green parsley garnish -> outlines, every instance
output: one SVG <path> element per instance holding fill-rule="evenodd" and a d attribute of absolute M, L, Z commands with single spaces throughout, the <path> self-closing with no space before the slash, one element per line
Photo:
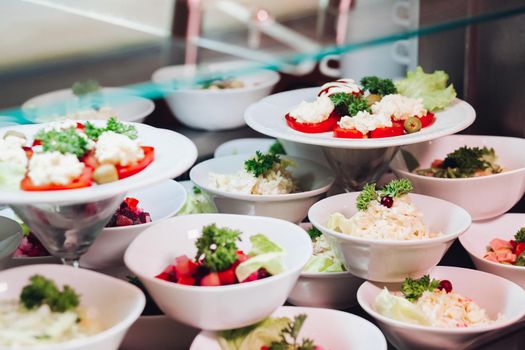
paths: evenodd
<path fill-rule="evenodd" d="M 279 155 L 275 154 L 269 154 L 271 153 L 264 154 L 259 151 L 256 151 L 256 156 L 244 162 L 245 170 L 252 173 L 257 177 L 261 175 L 264 175 L 267 171 L 271 170 L 273 166 L 277 163 L 277 164 L 281 162 Z"/>
<path fill-rule="evenodd" d="M 384 197 L 389 197 L 393 199 L 397 198 L 408 193 L 413 189 L 412 185 L 410 181 L 406 179 L 394 179 L 387 184 L 382 188 L 380 190 L 376 190 L 376 183 L 366 184 L 361 192 L 358 196 L 356 200 L 356 206 L 358 210 L 366 210 L 372 201 L 380 201 Z"/>
<path fill-rule="evenodd" d="M 525 252 L 521 252 L 523 253 L 517 258 L 515 265 L 518 266 L 525 266 Z"/>
<path fill-rule="evenodd" d="M 53 129 L 48 131 L 41 130 L 35 135 L 35 139 L 40 140 L 44 152 L 51 152 L 56 151 L 65 154 L 71 153 L 81 158 L 88 150 L 88 141 L 73 127 L 63 130 L 57 130 Z"/>
<path fill-rule="evenodd" d="M 515 242 L 520 243 L 525 243 L 525 227 L 521 227 L 518 232 L 515 234 L 514 238 Z"/>
<path fill-rule="evenodd" d="M 268 151 L 268 153 L 273 154 L 278 154 L 285 155 L 286 153 L 283 147 L 283 146 L 279 140 L 276 140 L 270 147 Z"/>
<path fill-rule="evenodd" d="M 425 275 L 417 280 L 407 277 L 401 286 L 401 290 L 405 298 L 410 301 L 415 301 L 426 291 L 432 291 L 439 287 L 440 281 L 435 279 L 430 279 L 430 275 Z"/>
<path fill-rule="evenodd" d="M 369 106 L 367 100 L 363 98 L 360 96 L 356 96 L 352 95 L 353 99 L 352 100 L 348 106 L 348 114 L 351 116 L 355 116 L 358 112 L 363 111 L 369 112 L 371 111 Z"/>
<path fill-rule="evenodd" d="M 89 79 L 85 81 L 75 82 L 72 86 L 72 91 L 75 96 L 79 97 L 88 94 L 96 92 L 100 90 L 100 86 L 97 81 L 92 79 Z"/>
<path fill-rule="evenodd" d="M 314 241 L 321 236 L 322 236 L 322 232 L 314 226 L 311 227 L 311 228 L 307 230 L 307 232 L 310 237 L 312 241 Z"/>
<path fill-rule="evenodd" d="M 222 271 L 228 269 L 237 259 L 237 247 L 236 242 L 240 240 L 240 231 L 234 230 L 226 227 L 218 228 L 215 223 L 207 226 L 203 227 L 201 237 L 198 238 L 195 244 L 197 248 L 196 261 L 202 260 L 204 265 L 214 272 Z"/>
<path fill-rule="evenodd" d="M 79 295 L 70 287 L 66 285 L 64 286 L 62 291 L 59 290 L 54 282 L 40 275 L 33 275 L 30 279 L 31 283 L 23 288 L 19 299 L 26 309 L 32 309 L 37 308 L 44 304 L 48 305 L 53 312 L 64 312 L 76 308 L 79 304 Z"/>
<path fill-rule="evenodd" d="M 368 76 L 362 78 L 360 82 L 364 89 L 369 91 L 372 94 L 376 94 L 382 96 L 392 94 L 396 94 L 397 90 L 392 80 L 390 79 L 381 79 L 376 76 Z"/>
<path fill-rule="evenodd" d="M 101 134 L 107 131 L 111 131 L 119 134 L 123 134 L 133 140 L 138 137 L 137 132 L 135 126 L 129 124 L 125 124 L 119 121 L 114 117 L 110 117 L 107 121 L 106 127 L 102 128 L 97 127 L 93 124 L 89 122 L 86 122 L 85 127 L 85 132 L 88 137 L 93 140 L 97 140 Z"/>
<path fill-rule="evenodd" d="M 201 194 L 202 192 L 202 190 L 197 186 L 193 186 L 192 189 L 193 194 Z"/>
<path fill-rule="evenodd" d="M 307 314 L 300 314 L 295 316 L 293 321 L 289 322 L 287 327 L 281 330 L 281 335 L 280 333 L 281 340 L 278 342 L 272 342 L 269 348 L 271 350 L 315 350 L 315 345 L 312 339 L 305 338 L 300 341 L 297 339 L 300 331 L 307 317 Z"/>
<path fill-rule="evenodd" d="M 344 116 L 348 115 L 350 116 L 354 116 L 360 111 L 364 111 L 371 112 L 367 101 L 361 96 L 356 96 L 352 94 L 342 93 L 336 93 L 329 97 L 334 105 L 336 111 L 339 115 Z"/>

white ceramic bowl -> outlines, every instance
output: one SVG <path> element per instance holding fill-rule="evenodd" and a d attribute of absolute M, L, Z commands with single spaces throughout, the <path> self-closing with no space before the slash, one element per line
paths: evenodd
<path fill-rule="evenodd" d="M 519 285 L 525 289 L 525 267 L 515 266 L 497 263 L 483 259 L 483 257 L 491 240 L 497 238 L 508 240 L 513 239 L 515 234 L 520 228 L 525 226 L 525 214 L 510 213 L 500 216 L 494 219 L 475 223 L 459 238 L 460 242 L 467 251 L 477 269 L 503 277 L 512 281 Z"/>
<path fill-rule="evenodd" d="M 142 282 L 161 310 L 168 316 L 176 320 L 194 327 L 210 330 L 231 329 L 255 323 L 270 315 L 274 310 L 283 304 L 312 252 L 310 239 L 303 229 L 286 221 L 263 217 L 217 214 L 196 214 L 175 217 L 152 226 L 136 238 L 128 248 L 124 258 L 126 265 Z M 255 234 L 263 233 L 286 251 L 285 262 L 287 270 L 279 274 L 254 282 L 226 286 L 208 287 L 180 285 L 155 278 L 168 265 L 173 263 L 175 257 L 182 255 L 193 257 L 196 252 L 195 241 L 200 235 L 202 227 L 215 222 L 219 227 L 228 227 L 240 230 L 242 242 L 238 244 L 239 248 L 248 251 L 250 247 L 249 237 Z"/>
<path fill-rule="evenodd" d="M 53 121 L 57 118 L 77 111 L 82 108 L 79 104 L 79 98 L 74 95 L 71 89 L 63 89 L 50 92 L 33 97 L 22 104 L 21 108 L 25 116 L 30 120 L 37 123 Z M 155 107 L 153 101 L 142 97 L 136 96 L 132 90 L 121 88 L 103 87 L 100 91 L 100 97 L 101 105 L 112 108 L 115 112 L 116 117 L 120 120 L 128 122 L 136 122 L 141 123 L 148 115 L 152 113 Z"/>
<path fill-rule="evenodd" d="M 242 74 L 234 78 L 243 82 L 245 86 L 241 88 L 218 90 L 220 89 L 206 90 L 194 86 L 186 88 L 174 88 L 171 82 L 178 79 L 185 80 L 190 80 L 198 74 L 204 74 L 197 71 L 195 66 L 187 65 L 162 67 L 153 73 L 152 80 L 156 83 L 161 84 L 166 93 L 166 100 L 172 112 L 180 122 L 192 128 L 208 130 L 218 130 L 235 128 L 245 125 L 244 112 L 249 105 L 270 94 L 271 90 L 279 80 L 279 74 L 269 70 L 256 70 L 249 74 Z M 209 64 L 206 74 L 219 73 L 224 71 L 241 69 L 247 63 L 232 62 Z"/>
<path fill-rule="evenodd" d="M 400 177 L 409 179 L 414 187 L 414 192 L 444 199 L 460 206 L 467 210 L 474 220 L 484 220 L 503 214 L 515 205 L 522 197 L 525 192 L 525 158 L 522 151 L 525 147 L 525 139 L 509 137 L 468 135 L 451 135 L 436 140 L 403 147 L 403 149 L 411 153 L 417 160 L 422 168 L 430 167 L 431 162 L 436 159 L 444 159 L 446 155 L 463 146 L 476 147 L 493 147 L 498 157 L 497 163 L 507 170 L 499 174 L 474 178 L 444 179 L 418 175 L 409 171 L 400 151 L 390 164 L 392 170 Z"/>
<path fill-rule="evenodd" d="M 152 222 L 138 225 L 119 227 L 104 228 L 88 251 L 82 256 L 80 262 L 82 267 L 93 269 L 105 269 L 124 265 L 123 258 L 125 251 L 131 242 L 143 231 L 154 224 L 175 215 L 184 204 L 186 197 L 186 192 L 183 186 L 173 180 L 168 180 L 157 185 L 128 193 L 127 197 L 132 197 L 139 200 L 139 207 L 150 213 Z"/>
<path fill-rule="evenodd" d="M 364 281 L 347 271 L 341 272 L 305 272 L 303 271 L 294 287 L 290 293 L 287 300 L 291 304 L 298 306 L 316 307 L 338 309 L 344 310 L 357 304 L 356 293 L 359 287 Z M 300 226 L 307 230 L 313 226 L 310 224 L 305 223 Z"/>
<path fill-rule="evenodd" d="M 358 350 L 363 349 L 386 350 L 387 346 L 385 338 L 379 329 L 369 321 L 355 315 L 341 311 L 317 308 L 301 307 L 292 307 L 282 306 L 271 315 L 273 317 L 289 317 L 290 319 L 299 314 L 305 314 L 308 316 L 299 334 L 299 339 L 305 338 L 309 338 L 324 349 L 338 350 L 347 349 Z M 213 332 L 203 331 L 196 337 L 191 346 L 190 350 L 221 350 L 216 334 Z"/>
<path fill-rule="evenodd" d="M 425 326 L 421 326 L 402 322 L 383 316 L 376 312 L 373 305 L 376 297 L 383 289 L 384 284 L 365 282 L 359 289 L 357 295 L 358 301 L 361 307 L 376 320 L 379 326 L 391 344 L 400 349 L 462 349 L 472 343 L 484 333 L 510 326 L 525 316 L 525 290 L 514 283 L 500 277 L 479 271 L 454 267 L 437 266 L 430 271 L 430 277 L 438 279 L 449 279 L 453 285 L 453 290 L 466 297 L 470 298 L 487 311 L 488 315 L 491 319 L 496 319 L 499 313 L 504 314 L 504 319 L 488 325 L 466 328 L 447 329 Z M 399 286 L 388 286 L 391 291 L 399 290 Z"/>
<path fill-rule="evenodd" d="M 242 138 L 228 141 L 222 144 L 217 147 L 214 153 L 215 158 L 226 156 L 242 154 L 248 154 L 250 155 L 255 154 L 256 151 L 267 152 L 271 146 L 276 140 L 268 138 Z"/>
<path fill-rule="evenodd" d="M 215 158 L 202 162 L 193 167 L 190 172 L 190 177 L 193 182 L 204 191 L 210 194 L 219 212 L 224 213 L 265 216 L 277 218 L 297 223 L 306 217 L 308 208 L 317 201 L 327 192 L 335 180 L 331 170 L 319 164 L 309 160 L 285 156 L 281 158 L 293 160 L 297 165 L 288 168 L 302 191 L 290 194 L 268 195 L 257 195 L 233 193 L 215 189 L 209 185 L 209 176 L 211 172 L 222 174 L 233 174 L 244 168 L 244 162 L 253 155 L 240 155 Z"/>
<path fill-rule="evenodd" d="M 339 258 L 344 261 L 348 271 L 359 277 L 370 280 L 385 282 L 396 282 L 403 281 L 407 276 L 418 277 L 424 274 L 431 268 L 436 266 L 455 239 L 471 225 L 471 217 L 465 210 L 452 203 L 436 198 L 414 194 L 410 194 L 413 203 L 423 215 L 423 220 L 432 232 L 441 232 L 442 235 L 430 239 L 403 241 L 370 239 L 355 237 L 328 229 L 326 224 L 330 215 L 338 212 L 349 218 L 357 212 L 355 201 L 360 192 L 353 192 L 329 197 L 317 203 L 310 208 L 308 216 L 311 223 L 324 233 Z"/>
<path fill-rule="evenodd" d="M 60 286 L 67 284 L 74 289 L 81 295 L 80 304 L 93 312 L 106 329 L 95 335 L 58 344 L 39 346 L 38 350 L 117 350 L 127 330 L 140 315 L 145 305 L 145 298 L 143 293 L 137 288 L 129 283 L 95 272 L 84 269 L 79 269 L 61 265 L 30 265 L 10 269 L 0 272 L 0 279 L 4 288 L 0 289 L 0 299 L 18 299 L 22 288 L 28 283 L 30 277 L 36 274 L 40 274 L 55 281 Z M 32 349 L 36 347 L 20 347 L 19 350 Z M 3 350 L 8 348 L 0 347 Z"/>
<path fill-rule="evenodd" d="M 22 229 L 20 225 L 15 221 L 9 218 L 0 215 L 0 270 L 2 270 L 8 266 L 12 255 L 20 244 L 23 238 Z"/>
<path fill-rule="evenodd" d="M 147 349 L 162 350 L 187 350 L 200 330 L 180 323 L 163 315 L 158 316 L 141 316 L 130 328 L 125 337 L 119 350 L 143 350 Z"/>

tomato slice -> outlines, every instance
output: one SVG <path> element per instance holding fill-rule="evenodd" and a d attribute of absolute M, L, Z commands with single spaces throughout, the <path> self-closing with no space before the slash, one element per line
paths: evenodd
<path fill-rule="evenodd" d="M 336 126 L 339 119 L 333 112 L 327 119 L 321 122 L 317 123 L 303 123 L 299 122 L 294 118 L 287 113 L 285 117 L 287 123 L 291 128 L 300 132 L 309 133 L 319 133 L 326 132 L 330 131 Z"/>
<path fill-rule="evenodd" d="M 417 117 L 420 119 L 422 126 L 422 128 L 432 125 L 435 120 L 435 116 L 433 113 L 429 112 L 427 112 L 427 114 L 421 117 Z"/>
<path fill-rule="evenodd" d="M 76 189 L 88 187 L 92 186 L 92 177 L 93 169 L 89 167 L 85 166 L 80 176 L 72 181 L 68 184 L 64 185 L 50 184 L 37 186 L 33 184 L 31 179 L 27 176 L 22 180 L 21 185 L 21 189 L 25 191 L 44 191 L 65 190 Z"/>
<path fill-rule="evenodd" d="M 123 166 L 118 165 L 116 166 L 119 179 L 123 179 L 133 175 L 145 169 L 148 165 L 152 163 L 154 159 L 154 147 L 146 146 L 142 146 L 144 153 L 144 157 L 136 163 L 131 165 Z"/>
<path fill-rule="evenodd" d="M 376 129 L 370 132 L 370 137 L 373 138 L 378 138 L 389 137 L 400 136 L 404 134 L 404 127 L 402 123 L 393 123 L 393 126 L 391 127 L 376 128 Z"/>
<path fill-rule="evenodd" d="M 24 146 L 22 147 L 26 154 L 26 156 L 29 160 L 31 158 L 34 152 L 33 151 L 31 147 L 28 147 Z"/>
<path fill-rule="evenodd" d="M 347 129 L 339 127 L 338 127 L 333 130 L 333 133 L 334 137 L 339 138 L 367 138 L 367 136 L 356 129 Z"/>

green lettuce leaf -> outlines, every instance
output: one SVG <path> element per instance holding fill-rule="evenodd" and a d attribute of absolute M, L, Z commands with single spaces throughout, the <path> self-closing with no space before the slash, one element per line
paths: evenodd
<path fill-rule="evenodd" d="M 395 84 L 399 94 L 414 98 L 422 98 L 424 106 L 428 111 L 435 112 L 441 110 L 448 106 L 456 97 L 456 92 L 452 84 L 447 87 L 448 74 L 443 71 L 436 71 L 433 73 L 425 73 L 421 67 L 417 67 L 415 72 L 409 71 L 407 74 L 407 78 L 399 81 L 396 81 Z"/>
<path fill-rule="evenodd" d="M 275 275 L 285 271 L 284 258 L 283 260 L 284 254 L 283 252 L 273 252 L 269 253 L 266 253 L 254 256 L 243 262 L 238 265 L 235 271 L 236 276 L 239 281 L 244 281 L 248 276 L 262 268 L 272 275 Z"/>
<path fill-rule="evenodd" d="M 254 256 L 267 253 L 278 252 L 283 252 L 282 248 L 273 242 L 264 235 L 262 234 L 257 234 L 250 237 L 250 240 L 252 247 L 249 253 L 250 256 Z"/>
<path fill-rule="evenodd" d="M 413 324 L 429 326 L 431 323 L 427 317 L 412 303 L 403 297 L 392 295 L 385 287 L 377 296 L 374 302 L 374 307 L 377 312 L 386 317 L 400 321 Z"/>
<path fill-rule="evenodd" d="M 187 198 L 185 203 L 178 213 L 178 215 L 196 214 L 203 213 L 216 213 L 217 211 L 212 199 L 206 194 L 201 192 L 202 193 L 188 193 Z"/>
<path fill-rule="evenodd" d="M 307 263 L 303 269 L 303 272 L 343 272 L 344 270 L 342 264 L 336 259 L 326 255 L 320 255 L 316 256 L 312 256 Z"/>
<path fill-rule="evenodd" d="M 281 330 L 289 324 L 290 320 L 286 317 L 281 317 L 279 318 L 268 318 L 257 324 L 238 329 L 222 331 L 218 332 L 218 338 L 220 346 L 222 350 L 248 350 L 259 349 L 264 346 L 269 346 L 272 342 L 276 342 L 280 340 L 280 336 Z"/>

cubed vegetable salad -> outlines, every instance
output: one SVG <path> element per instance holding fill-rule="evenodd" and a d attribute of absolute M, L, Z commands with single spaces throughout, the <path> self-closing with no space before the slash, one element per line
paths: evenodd
<path fill-rule="evenodd" d="M 169 264 L 156 278 L 175 283 L 197 286 L 217 286 L 244 283 L 261 279 L 283 272 L 286 268 L 283 259 L 284 253 L 283 249 L 262 234 L 257 234 L 250 237 L 252 246 L 250 251 L 246 253 L 238 248 L 237 243 L 240 239 L 241 232 L 227 227 L 218 227 L 214 224 L 202 227 L 202 234 L 195 242 L 197 252 L 194 259 L 184 255 L 179 256 L 174 259 L 174 264 Z"/>
<path fill-rule="evenodd" d="M 16 131 L 7 131 L 0 141 L 0 187 L 9 188 L 19 188 L 25 191 L 36 191 L 65 190 L 89 187 L 94 183 L 103 184 L 116 181 L 133 175 L 143 170 L 153 162 L 155 157 L 155 152 L 153 147 L 141 145 L 138 140 L 137 129 L 132 125 L 123 123 L 114 118 L 110 118 L 104 127 L 99 127 L 89 122 L 83 123 L 71 121 L 66 121 L 54 124 L 49 124 L 34 135 L 32 144 L 28 144 L 28 136 Z"/>

